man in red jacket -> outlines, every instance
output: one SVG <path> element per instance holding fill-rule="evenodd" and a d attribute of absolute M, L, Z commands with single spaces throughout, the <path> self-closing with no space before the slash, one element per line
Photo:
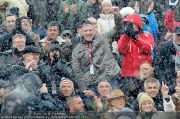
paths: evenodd
<path fill-rule="evenodd" d="M 126 25 L 124 31 L 124 33 L 120 38 L 118 42 L 118 50 L 121 55 L 122 53 L 123 58 L 122 65 L 122 78 L 123 88 L 125 88 L 121 90 L 124 90 L 126 94 L 134 97 L 137 94 L 133 94 L 138 87 L 138 83 L 136 79 L 139 75 L 139 73 L 140 65 L 144 62 L 152 63 L 152 51 L 154 47 L 154 40 L 152 34 L 151 34 L 147 32 L 143 32 L 141 20 L 141 17 L 137 14 L 127 16 L 124 20 L 124 24 Z"/>

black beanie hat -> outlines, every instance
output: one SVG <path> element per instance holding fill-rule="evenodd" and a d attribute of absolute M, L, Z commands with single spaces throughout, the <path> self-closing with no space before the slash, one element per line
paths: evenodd
<path fill-rule="evenodd" d="M 39 49 L 40 48 L 38 48 L 34 46 L 26 46 L 24 50 L 22 52 L 23 54 L 30 53 L 41 53 Z"/>

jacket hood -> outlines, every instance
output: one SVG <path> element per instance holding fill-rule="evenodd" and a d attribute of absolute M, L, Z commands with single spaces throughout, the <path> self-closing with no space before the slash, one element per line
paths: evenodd
<path fill-rule="evenodd" d="M 142 30 L 143 29 L 142 26 L 141 19 L 140 15 L 137 14 L 133 14 L 128 16 L 124 19 L 123 23 L 126 24 L 129 22 L 131 22 L 136 25 Z"/>

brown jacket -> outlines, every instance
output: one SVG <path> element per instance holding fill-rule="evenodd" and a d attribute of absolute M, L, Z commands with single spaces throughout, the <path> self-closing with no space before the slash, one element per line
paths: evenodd
<path fill-rule="evenodd" d="M 173 102 L 176 107 L 175 108 L 176 112 L 180 112 L 180 98 L 179 98 L 175 95 L 173 95 L 172 98 Z"/>

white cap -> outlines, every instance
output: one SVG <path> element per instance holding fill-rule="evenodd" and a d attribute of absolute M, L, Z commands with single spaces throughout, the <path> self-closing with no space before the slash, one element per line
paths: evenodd
<path fill-rule="evenodd" d="M 120 11 L 119 13 L 123 16 L 121 17 L 124 17 L 130 15 L 131 15 L 135 12 L 133 8 L 131 7 L 123 7 Z"/>
<path fill-rule="evenodd" d="M 103 0 L 102 5 L 105 4 L 111 5 L 112 6 L 111 0 Z"/>

